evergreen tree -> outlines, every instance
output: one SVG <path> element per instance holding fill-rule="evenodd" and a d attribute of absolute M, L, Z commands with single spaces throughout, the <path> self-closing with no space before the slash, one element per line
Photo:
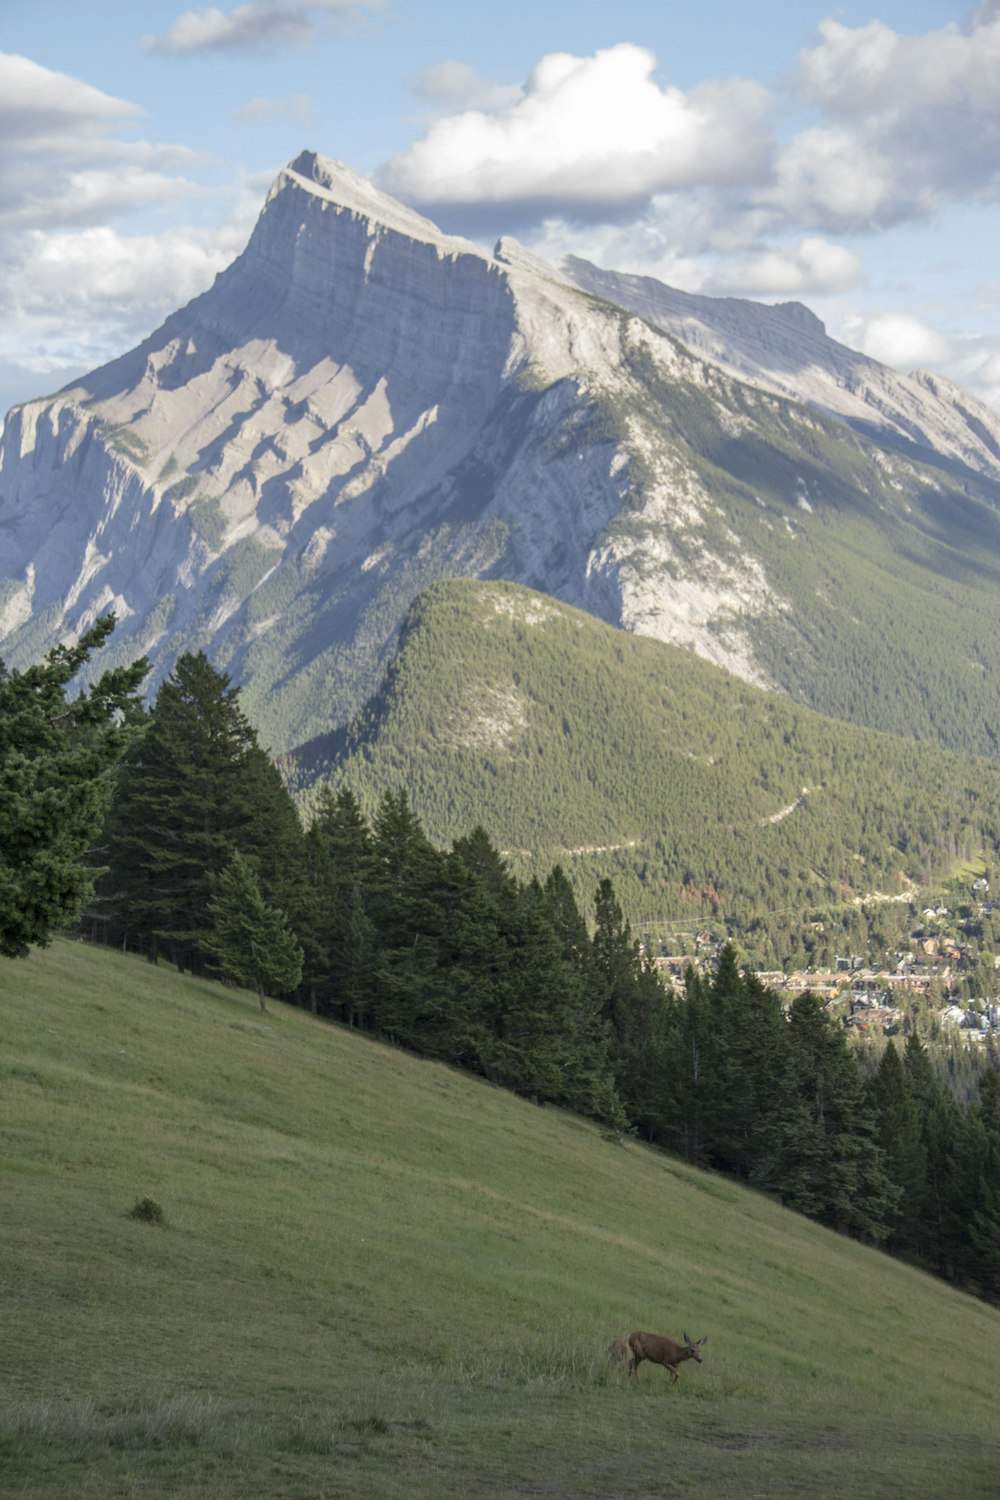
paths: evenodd
<path fill-rule="evenodd" d="M 919 1116 L 910 1079 L 890 1038 L 869 1088 L 876 1121 L 877 1137 L 884 1155 L 887 1175 L 899 1191 L 898 1201 L 889 1221 L 888 1249 L 900 1254 L 919 1254 L 922 1241 L 927 1210 L 927 1163 Z"/>
<path fill-rule="evenodd" d="M 350 1026 L 363 1025 L 370 1007 L 378 956 L 376 931 L 366 909 L 363 893 L 357 881 L 352 879 L 347 889 L 338 880 L 337 889 L 336 923 L 331 934 L 329 973 L 335 1002 L 339 1007 L 341 1018 Z"/>
<path fill-rule="evenodd" d="M 634 1120 L 639 1109 L 639 1097 L 648 1095 L 647 1049 L 654 1017 L 662 1004 L 662 988 L 654 970 L 644 960 L 609 879 L 600 881 L 595 906 L 595 929 L 591 943 L 590 970 L 590 988 L 597 1011 L 609 1031 L 618 1092 L 627 1113 Z"/>
<path fill-rule="evenodd" d="M 563 934 L 553 925 L 542 887 L 534 881 L 516 891 L 502 918 L 506 956 L 505 974 L 494 1015 L 490 1062 L 491 1076 L 531 1098 L 562 1104 L 620 1127 L 625 1124 L 608 1055 L 607 1032 L 578 966 L 566 954 Z"/>
<path fill-rule="evenodd" d="M 557 865 L 551 871 L 543 887 L 529 886 L 532 899 L 541 904 L 545 919 L 554 932 L 561 958 L 575 978 L 571 1020 L 573 1039 L 570 1060 L 566 1069 L 567 1103 L 581 1112 L 622 1129 L 628 1123 L 615 1079 L 611 1030 L 601 1011 L 600 996 L 592 982 L 592 947 L 586 924 L 578 908 L 572 888 L 562 868 Z M 663 1001 L 662 987 L 656 984 L 656 1007 Z M 637 1075 L 634 1080 L 634 1091 L 641 1091 L 642 1081 Z"/>
<path fill-rule="evenodd" d="M 371 876 L 368 909 L 375 930 L 378 956 L 371 1010 L 373 1026 L 407 1046 L 443 1057 L 447 1027 L 447 1002 L 439 971 L 439 942 L 443 917 L 444 856 L 431 845 L 412 810 L 405 791 L 387 793 L 380 804 L 373 823 Z"/>
<path fill-rule="evenodd" d="M 786 1141 L 790 1148 L 779 1187 L 783 1202 L 842 1232 L 877 1242 L 884 1240 L 897 1195 L 884 1170 L 859 1071 L 847 1048 L 843 1032 L 830 1021 L 817 998 L 808 992 L 793 1001 L 788 1019 L 794 1098 Z"/>
<path fill-rule="evenodd" d="M 495 1041 L 511 980 L 512 957 L 509 926 L 512 908 L 518 897 L 518 886 L 481 826 L 469 836 L 456 841 L 447 860 L 439 951 L 442 983 L 447 990 L 455 1059 L 501 1082 L 506 1082 L 496 1065 Z"/>
<path fill-rule="evenodd" d="M 271 993 L 288 993 L 299 985 L 302 973 L 302 951 L 282 911 L 265 903 L 251 862 L 236 850 L 218 879 L 209 907 L 212 929 L 203 937 L 203 944 L 225 975 L 240 985 L 256 991 L 261 1011 L 266 1011 L 266 994 Z"/>
<path fill-rule="evenodd" d="M 75 921 L 91 894 L 99 870 L 83 862 L 101 828 L 118 766 L 143 721 L 137 691 L 148 668 L 145 658 L 128 667 L 105 672 L 93 687 L 67 702 L 66 687 L 113 631 L 114 615 L 107 615 L 84 633 L 74 647 L 57 646 L 41 664 L 9 674 L 0 663 L 0 955 L 26 957 L 32 944 L 46 945 L 54 928 Z"/>
<path fill-rule="evenodd" d="M 363 1022 L 372 989 L 376 944 L 375 928 L 367 912 L 366 894 L 371 888 L 372 866 L 371 834 L 352 791 L 345 788 L 334 794 L 327 785 L 319 794 L 315 814 L 305 839 L 305 873 L 297 923 L 305 951 L 305 984 L 313 1009 L 336 1015 L 349 1024 Z"/>
<path fill-rule="evenodd" d="M 239 704 L 237 690 L 201 654 L 180 656 L 171 675 L 162 683 L 143 738 L 126 762 L 109 824 L 109 884 L 119 930 L 128 939 L 141 941 L 152 962 L 164 948 L 180 967 L 199 972 L 204 966 L 203 937 L 209 926 L 208 903 L 213 881 L 237 849 L 255 860 L 265 899 L 295 905 L 294 883 L 303 869 L 297 815 L 276 771 L 268 763 Z"/>
<path fill-rule="evenodd" d="M 1000 1075 L 990 1070 L 981 1079 L 977 1117 L 980 1133 L 981 1147 L 975 1196 L 967 1221 L 970 1245 L 974 1258 L 974 1279 L 980 1294 L 994 1302 L 1000 1302 Z"/>
<path fill-rule="evenodd" d="M 750 974 L 740 975 L 734 948 L 726 944 L 709 994 L 712 1044 L 705 1087 L 715 1102 L 705 1123 L 706 1144 L 712 1165 L 758 1181 L 763 1162 L 773 1147 L 776 1124 L 783 1135 L 786 1127 L 781 1121 L 781 1102 L 787 1098 L 789 1074 L 788 1029 L 777 997 Z"/>

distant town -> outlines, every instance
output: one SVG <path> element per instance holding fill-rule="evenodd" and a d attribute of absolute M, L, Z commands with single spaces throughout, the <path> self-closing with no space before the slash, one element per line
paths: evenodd
<path fill-rule="evenodd" d="M 807 991 L 818 997 L 847 1026 L 862 1034 L 907 1035 L 918 1021 L 936 1035 L 950 1028 L 961 1033 L 959 1040 L 969 1045 L 994 1043 L 1000 1036 L 1000 955 L 987 954 L 978 941 L 984 920 L 1000 909 L 989 899 L 989 882 L 979 878 L 972 887 L 972 901 L 960 900 L 955 906 L 935 905 L 916 912 L 908 947 L 897 950 L 893 965 L 873 966 L 869 958 L 851 953 L 836 957 L 833 967 L 766 971 L 756 970 L 759 981 L 789 1001 Z M 650 953 L 652 963 L 668 983 L 680 989 L 689 964 L 702 971 L 712 971 L 726 939 L 709 930 L 694 934 L 694 954 Z M 996 977 L 995 985 L 984 984 L 984 962 Z M 986 995 L 970 993 L 976 986 L 990 990 Z"/>

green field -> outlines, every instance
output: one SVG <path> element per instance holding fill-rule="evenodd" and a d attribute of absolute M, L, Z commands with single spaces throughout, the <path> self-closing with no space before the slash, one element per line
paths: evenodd
<path fill-rule="evenodd" d="M 0 960 L 0 1291 L 2 1295 L 0 1495 L 14 1497 L 183 1497 L 312 1500 L 337 1496 L 647 1496 L 994 1497 L 1000 1489 L 1000 1312 L 793 1215 L 759 1196 L 581 1122 L 277 1005 L 261 1016 L 255 997 L 64 941 L 22 963 Z M 604 1365 L 607 1341 L 636 1328 L 709 1338 L 702 1367 L 687 1362 L 675 1389 L 649 1364 L 631 1388 Z M 147 1194 L 163 1207 L 162 1226 L 129 1216 Z"/>

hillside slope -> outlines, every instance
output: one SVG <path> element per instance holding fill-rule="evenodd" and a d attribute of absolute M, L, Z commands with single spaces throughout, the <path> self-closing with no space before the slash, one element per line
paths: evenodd
<path fill-rule="evenodd" d="M 631 916 L 698 925 L 721 915 L 746 933 L 778 912 L 816 915 L 871 894 L 904 897 L 948 875 L 957 854 L 993 857 L 1000 842 L 1000 768 L 935 748 L 837 722 L 745 683 L 676 647 L 618 632 L 587 615 L 515 585 L 454 581 L 429 588 L 413 605 L 383 689 L 347 734 L 303 748 L 294 774 L 304 786 L 318 777 L 349 785 L 370 812 L 384 791 L 404 786 L 430 837 L 444 845 L 480 823 L 523 875 L 561 862 L 589 901 L 600 875 L 610 873 Z"/>
<path fill-rule="evenodd" d="M 0 1202 L 5 1242 L 5 1322 L 0 1443 L 7 1495 L 228 1497 L 497 1495 L 640 1496 L 662 1493 L 665 1466 L 714 1500 L 752 1494 L 993 1496 L 1000 1451 L 994 1400 L 1000 1377 L 1000 1313 L 735 1187 L 581 1123 L 280 1007 L 261 1018 L 253 997 L 61 941 L 23 963 L 0 965 L 2 1017 Z M 709 1338 L 702 1367 L 686 1366 L 675 1390 L 649 1365 L 633 1390 L 607 1376 L 604 1344 L 636 1326 Z M 161 1227 L 128 1216 L 140 1194 L 162 1204 Z"/>
<path fill-rule="evenodd" d="M 755 351 L 779 323 L 782 359 L 840 389 L 841 365 L 807 320 L 743 311 L 710 360 L 663 330 L 663 310 L 636 299 L 628 278 L 600 284 L 626 305 L 584 289 L 507 239 L 492 254 L 449 236 L 331 160 L 306 151 L 277 176 L 246 249 L 213 285 L 137 347 L 54 396 L 18 407 L 7 417 L 0 454 L 0 655 L 20 667 L 109 608 L 120 618 L 111 657 L 152 656 L 151 690 L 182 651 L 203 649 L 236 680 L 264 742 L 280 752 L 345 722 L 375 688 L 410 602 L 423 587 L 446 576 L 504 578 L 536 588 L 628 631 L 684 645 L 734 673 L 844 718 L 978 752 L 997 754 L 1000 663 L 992 644 L 1000 630 L 1000 418 L 964 407 L 954 394 L 864 365 L 866 435 L 768 388 L 762 361 L 737 378 L 749 318 Z"/>

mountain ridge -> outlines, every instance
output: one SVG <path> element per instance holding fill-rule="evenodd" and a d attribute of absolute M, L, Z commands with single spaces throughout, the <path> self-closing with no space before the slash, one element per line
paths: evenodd
<path fill-rule="evenodd" d="M 978 642 L 1000 624 L 992 580 L 1000 553 L 1000 480 L 958 461 L 945 434 L 942 452 L 908 443 L 888 421 L 880 442 L 759 383 L 749 384 L 645 315 L 581 287 L 509 239 L 492 254 L 444 233 L 335 162 L 306 151 L 277 176 L 243 256 L 138 347 L 56 395 L 13 410 L 5 427 L 0 465 L 0 652 L 17 667 L 112 608 L 120 619 L 111 653 L 153 656 L 152 690 L 182 650 L 204 649 L 241 686 L 249 712 L 277 753 L 345 723 L 375 689 L 411 599 L 435 578 L 505 578 L 538 589 L 624 629 L 680 643 L 744 678 L 814 702 L 824 675 L 842 676 L 843 658 L 867 651 L 865 672 L 876 684 L 863 703 L 836 702 L 834 711 L 879 724 L 880 682 L 903 670 L 935 698 L 920 651 L 906 646 L 925 632 L 923 600 L 934 590 L 952 657 L 981 664 L 991 692 L 1000 669 Z M 889 636 L 901 662 L 879 659 L 882 601 L 870 575 L 874 559 L 898 605 Z M 990 743 L 981 715 L 970 708 L 955 737 L 977 749 Z M 792 327 L 804 314 L 764 312 Z"/>
<path fill-rule="evenodd" d="M 679 291 L 651 278 L 603 270 L 573 255 L 563 257 L 557 264 L 569 282 L 637 313 L 739 377 L 815 407 L 862 430 L 882 424 L 891 432 L 959 461 L 993 478 L 1000 476 L 1000 414 L 947 379 L 919 369 L 903 376 L 828 336 L 821 320 L 800 302 L 763 305 L 743 299 L 710 297 Z"/>

